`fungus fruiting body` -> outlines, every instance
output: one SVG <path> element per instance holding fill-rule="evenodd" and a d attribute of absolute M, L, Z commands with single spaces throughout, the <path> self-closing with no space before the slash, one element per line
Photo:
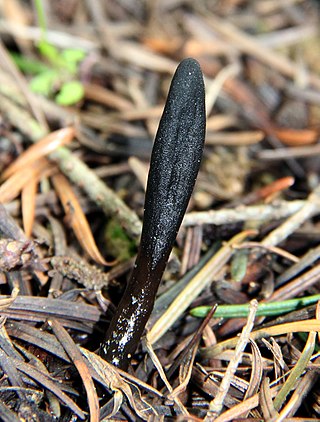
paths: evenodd
<path fill-rule="evenodd" d="M 154 305 L 155 296 L 176 237 L 188 204 L 200 166 L 205 135 L 205 97 L 203 77 L 198 62 L 193 59 L 185 59 L 179 65 L 172 80 L 166 104 L 159 125 L 152 152 L 145 201 L 144 219 L 140 245 L 137 257 L 132 274 L 120 303 L 108 329 L 105 340 L 101 345 L 100 353 L 103 358 L 122 369 L 127 369 L 131 356 L 135 351 Z"/>

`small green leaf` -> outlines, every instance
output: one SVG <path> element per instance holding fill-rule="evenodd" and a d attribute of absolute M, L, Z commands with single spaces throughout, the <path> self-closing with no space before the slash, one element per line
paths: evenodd
<path fill-rule="evenodd" d="M 57 75 L 56 71 L 48 70 L 48 71 L 41 73 L 38 75 L 32 78 L 30 82 L 30 87 L 33 92 L 39 94 L 46 96 L 48 96 L 52 93 L 55 80 L 57 79 Z"/>
<path fill-rule="evenodd" d="M 10 54 L 13 60 L 18 67 L 21 71 L 27 74 L 34 75 L 48 71 L 49 69 L 48 67 L 39 61 L 25 57 L 22 55 L 18 53 L 12 52 Z"/>
<path fill-rule="evenodd" d="M 84 89 L 82 84 L 78 81 L 71 81 L 63 84 L 60 91 L 55 98 L 56 102 L 61 105 L 67 106 L 72 105 L 76 103 L 82 99 L 84 95 Z"/>
<path fill-rule="evenodd" d="M 61 58 L 58 49 L 51 44 L 46 41 L 42 40 L 38 42 L 38 46 L 39 52 L 53 64 L 58 67 L 61 63 Z"/>
<path fill-rule="evenodd" d="M 66 49 L 61 52 L 61 58 L 63 61 L 63 67 L 69 72 L 73 75 L 77 74 L 79 62 L 85 57 L 85 53 L 81 50 L 71 49 Z"/>
<path fill-rule="evenodd" d="M 61 52 L 61 55 L 65 60 L 69 62 L 76 63 L 76 64 L 83 60 L 85 56 L 85 52 L 81 50 L 77 49 L 66 49 Z"/>

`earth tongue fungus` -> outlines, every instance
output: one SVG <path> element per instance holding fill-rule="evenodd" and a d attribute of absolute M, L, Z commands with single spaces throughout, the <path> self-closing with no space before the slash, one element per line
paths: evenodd
<path fill-rule="evenodd" d="M 126 370 L 129 364 L 130 359 L 137 347 L 153 307 L 158 287 L 184 215 L 195 183 L 201 160 L 205 135 L 205 97 L 203 77 L 199 64 L 193 59 L 185 59 L 179 64 L 172 81 L 164 111 L 160 121 L 153 148 L 145 200 L 144 220 L 139 250 L 130 280 L 107 332 L 105 340 L 101 345 L 100 354 L 105 360 L 122 369 Z"/>

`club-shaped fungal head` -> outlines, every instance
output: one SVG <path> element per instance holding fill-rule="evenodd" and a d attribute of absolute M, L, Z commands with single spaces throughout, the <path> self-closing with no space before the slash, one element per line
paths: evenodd
<path fill-rule="evenodd" d="M 109 327 L 105 341 L 101 346 L 100 353 L 106 360 L 123 369 L 127 368 L 130 358 L 136 349 L 153 307 L 156 294 L 166 264 L 187 207 L 199 169 L 202 155 L 205 136 L 205 95 L 203 78 L 199 63 L 193 59 L 185 59 L 179 65 L 172 80 L 166 104 L 159 125 L 152 152 L 145 201 L 144 219 L 140 247 L 133 272 L 124 294 Z"/>

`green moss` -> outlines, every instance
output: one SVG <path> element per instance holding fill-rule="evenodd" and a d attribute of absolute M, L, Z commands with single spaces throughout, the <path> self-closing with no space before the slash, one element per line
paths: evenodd
<path fill-rule="evenodd" d="M 135 244 L 126 234 L 122 227 L 114 219 L 110 219 L 106 226 L 104 239 L 106 244 L 107 252 L 109 254 L 120 261 L 125 261 L 131 258 L 136 252 Z"/>

